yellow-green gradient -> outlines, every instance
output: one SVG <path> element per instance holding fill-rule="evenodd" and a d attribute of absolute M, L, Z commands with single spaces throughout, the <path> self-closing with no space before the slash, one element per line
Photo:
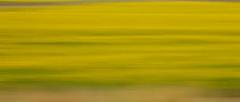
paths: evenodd
<path fill-rule="evenodd" d="M 221 88 L 229 88 L 240 89 L 240 3 L 218 2 L 123 2 L 113 3 L 86 4 L 71 6 L 33 7 L 30 8 L 26 7 L 6 7 L 0 9 L 0 88 L 13 87 L 63 87 L 67 86 L 72 87 L 92 86 L 96 87 L 125 86 L 149 86 L 168 85 Z"/>

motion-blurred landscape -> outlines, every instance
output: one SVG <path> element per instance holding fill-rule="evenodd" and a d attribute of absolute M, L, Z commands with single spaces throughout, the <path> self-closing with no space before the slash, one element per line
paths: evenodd
<path fill-rule="evenodd" d="M 0 0 L 0 102 L 240 102 L 240 96 L 240 3 L 236 0 L 182 0 L 122 0 L 71 0 L 67 1 L 63 0 Z"/>

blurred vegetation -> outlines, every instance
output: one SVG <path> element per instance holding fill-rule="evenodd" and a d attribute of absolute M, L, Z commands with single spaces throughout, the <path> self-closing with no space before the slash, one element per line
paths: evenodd
<path fill-rule="evenodd" d="M 240 18 L 240 3 L 214 2 L 123 2 L 121 3 L 86 4 L 71 6 L 34 7 L 10 8 L 0 8 L 0 88 L 13 87 L 73 87 L 88 86 L 92 87 L 129 86 L 135 85 L 140 86 L 144 85 L 148 86 L 155 85 L 172 85 L 235 89 L 240 89 Z"/>

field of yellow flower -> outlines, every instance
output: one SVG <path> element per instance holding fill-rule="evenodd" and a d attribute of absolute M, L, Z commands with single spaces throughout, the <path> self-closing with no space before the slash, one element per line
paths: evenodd
<path fill-rule="evenodd" d="M 85 86 L 96 87 L 146 86 L 179 86 L 185 86 L 240 89 L 240 4 L 227 2 L 117 2 L 115 3 L 101 3 L 83 4 L 71 6 L 67 6 L 19 7 L 8 7 L 0 8 L 0 88 L 39 87 L 81 87 Z"/>

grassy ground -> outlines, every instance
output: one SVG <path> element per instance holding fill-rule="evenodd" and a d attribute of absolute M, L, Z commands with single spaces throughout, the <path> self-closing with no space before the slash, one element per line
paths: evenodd
<path fill-rule="evenodd" d="M 239 3 L 207 2 L 127 2 L 123 3 L 84 4 L 77 6 L 66 6 L 26 8 L 4 8 L 0 9 L 0 88 L 47 87 L 73 87 L 88 86 L 93 87 L 128 86 L 156 86 L 160 85 L 169 86 L 187 86 L 236 89 L 240 89 L 240 12 Z"/>
<path fill-rule="evenodd" d="M 238 97 L 230 97 L 214 96 L 210 96 L 203 92 L 197 92 L 200 90 L 192 90 L 177 88 L 152 88 L 148 89 L 142 88 L 138 88 L 136 89 L 128 89 L 106 90 L 102 90 L 96 89 L 92 90 L 84 89 L 86 90 L 82 90 L 54 91 L 29 91 L 23 90 L 16 92 L 0 92 L 0 97 L 1 101 L 8 102 L 80 102 L 133 102 L 239 102 L 240 98 Z"/>

